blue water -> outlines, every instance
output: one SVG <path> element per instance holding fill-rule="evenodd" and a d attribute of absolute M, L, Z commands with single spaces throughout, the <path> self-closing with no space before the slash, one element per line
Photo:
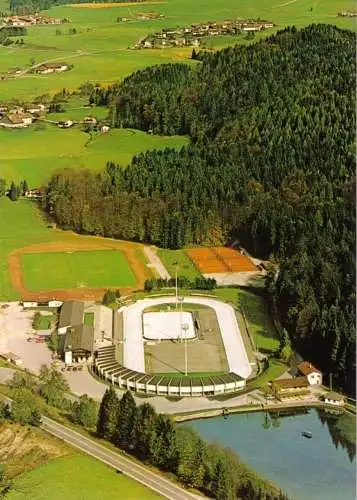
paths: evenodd
<path fill-rule="evenodd" d="M 226 447 L 233 449 L 246 464 L 284 490 L 290 498 L 298 500 L 356 500 L 356 486 L 355 472 L 356 468 L 355 457 L 351 462 L 346 450 L 340 445 L 336 448 L 329 431 L 327 424 L 322 424 L 316 410 L 310 410 L 309 414 L 303 414 L 279 418 L 276 422 L 277 427 L 272 426 L 270 417 L 266 420 L 270 426 L 267 430 L 263 427 L 266 416 L 263 412 L 232 415 L 225 420 L 221 417 L 198 420 L 186 423 L 198 431 L 202 437 L 211 442 L 215 441 Z M 312 439 L 303 438 L 300 433 L 305 430 L 313 433 Z"/>

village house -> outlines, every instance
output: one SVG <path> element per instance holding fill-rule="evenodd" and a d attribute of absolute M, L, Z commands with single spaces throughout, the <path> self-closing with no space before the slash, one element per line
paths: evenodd
<path fill-rule="evenodd" d="M 44 63 L 34 69 L 34 72 L 42 74 L 59 73 L 68 70 L 68 65 L 64 63 Z"/>
<path fill-rule="evenodd" d="M 303 376 L 306 376 L 308 381 L 309 385 L 322 385 L 322 375 L 321 371 L 314 367 L 310 362 L 304 361 L 297 365 L 298 372 Z"/>
<path fill-rule="evenodd" d="M 95 125 L 97 124 L 97 120 L 96 118 L 91 116 L 88 116 L 84 118 L 84 123 L 90 125 Z"/>
<path fill-rule="evenodd" d="M 344 396 L 336 392 L 332 391 L 330 391 L 324 395 L 324 403 L 327 404 L 335 406 L 344 406 L 345 402 L 345 400 Z"/>
<path fill-rule="evenodd" d="M 271 385 L 272 391 L 274 395 L 277 399 L 281 401 L 290 398 L 294 398 L 308 395 L 310 394 L 309 383 L 306 377 L 300 377 L 285 379 L 281 379 L 273 381 Z"/>
<path fill-rule="evenodd" d="M 67 121 L 59 121 L 58 123 L 58 127 L 61 128 L 69 128 L 73 126 L 73 121 L 69 120 L 65 120 Z"/>
<path fill-rule="evenodd" d="M 11 113 L 12 112 L 4 114 L 0 117 L 0 126 L 6 128 L 23 128 L 28 126 L 32 124 L 33 118 L 31 114 L 17 112 Z"/>
<path fill-rule="evenodd" d="M 41 191 L 38 189 L 30 189 L 25 192 L 25 196 L 26 198 L 37 199 L 41 198 L 43 196 Z"/>
<path fill-rule="evenodd" d="M 103 133 L 107 133 L 109 130 L 110 129 L 109 126 L 103 125 L 100 130 L 102 134 Z"/>
<path fill-rule="evenodd" d="M 36 114 L 44 112 L 45 110 L 46 109 L 44 104 L 33 104 L 27 107 L 27 112 L 32 114 Z"/>

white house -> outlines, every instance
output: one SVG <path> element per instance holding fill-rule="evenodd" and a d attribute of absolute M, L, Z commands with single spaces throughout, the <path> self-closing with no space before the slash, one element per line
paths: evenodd
<path fill-rule="evenodd" d="M 344 406 L 345 402 L 344 396 L 338 393 L 332 391 L 325 394 L 324 398 L 324 402 L 327 404 L 333 405 L 336 406 Z"/>
<path fill-rule="evenodd" d="M 48 302 L 48 307 L 53 308 L 57 308 L 62 306 L 64 302 L 56 300 L 53 300 Z"/>
<path fill-rule="evenodd" d="M 313 366 L 310 362 L 304 361 L 297 366 L 299 372 L 304 376 L 306 376 L 310 386 L 313 385 L 322 385 L 322 372 Z"/>
<path fill-rule="evenodd" d="M 32 308 L 37 307 L 38 303 L 37 302 L 25 301 L 23 303 L 23 308 Z"/>

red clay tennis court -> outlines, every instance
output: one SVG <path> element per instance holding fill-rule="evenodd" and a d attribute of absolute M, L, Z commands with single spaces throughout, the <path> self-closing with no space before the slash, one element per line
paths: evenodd
<path fill-rule="evenodd" d="M 213 247 L 211 248 L 197 248 L 187 249 L 186 252 L 189 257 L 200 272 L 204 274 L 217 273 L 238 272 L 257 271 L 256 266 L 251 262 L 249 258 L 243 255 L 238 251 L 232 248 L 222 247 Z"/>

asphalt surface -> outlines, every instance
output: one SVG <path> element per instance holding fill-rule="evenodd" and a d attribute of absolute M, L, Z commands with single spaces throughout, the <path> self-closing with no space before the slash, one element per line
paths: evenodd
<path fill-rule="evenodd" d="M 46 417 L 42 417 L 42 428 L 46 431 L 75 447 L 114 468 L 158 493 L 164 497 L 171 500 L 196 500 L 203 497 L 190 493 L 161 476 L 121 455 L 110 450 L 90 439 Z"/>
<path fill-rule="evenodd" d="M 225 350 L 230 372 L 235 373 L 245 379 L 251 374 L 252 369 L 247 356 L 244 344 L 234 310 L 232 306 L 218 300 L 204 297 L 191 296 L 189 297 L 184 297 L 183 303 L 190 303 L 203 305 L 214 309 L 216 314 Z M 124 342 L 123 346 L 124 366 L 132 370 L 145 373 L 144 341 L 143 324 L 142 316 L 146 308 L 163 304 L 173 304 L 177 301 L 173 295 L 168 297 L 148 298 L 140 300 L 129 306 L 123 306 L 120 310 L 123 314 Z"/>

